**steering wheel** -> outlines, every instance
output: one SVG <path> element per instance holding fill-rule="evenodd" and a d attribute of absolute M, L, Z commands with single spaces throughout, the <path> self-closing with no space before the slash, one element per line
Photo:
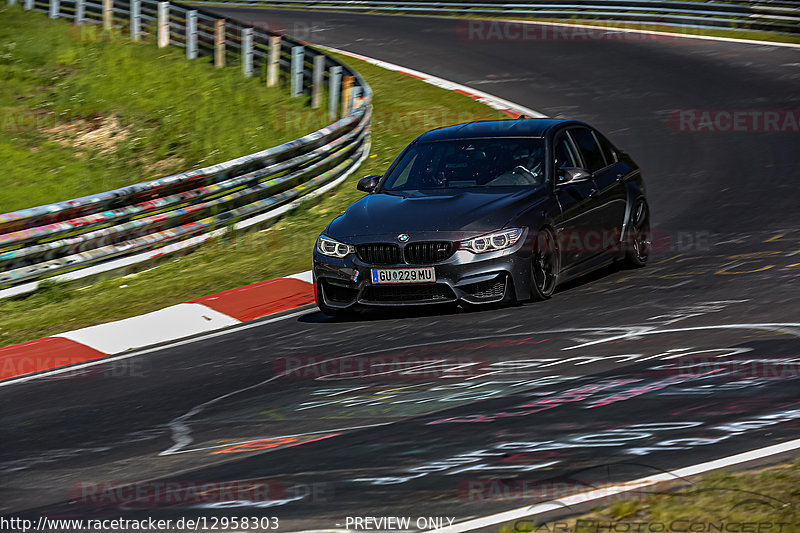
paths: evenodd
<path fill-rule="evenodd" d="M 530 170 L 525 167 L 521 165 L 517 165 L 512 169 L 512 173 L 520 175 L 526 175 L 530 177 L 534 182 L 538 181 L 539 171 L 541 167 L 541 162 L 532 170 Z"/>

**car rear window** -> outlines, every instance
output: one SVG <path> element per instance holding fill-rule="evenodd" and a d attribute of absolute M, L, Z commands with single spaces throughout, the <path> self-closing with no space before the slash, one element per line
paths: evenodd
<path fill-rule="evenodd" d="M 606 161 L 609 165 L 619 161 L 616 151 L 615 147 L 601 134 L 595 131 L 595 135 L 599 142 L 605 156 Z"/>
<path fill-rule="evenodd" d="M 569 131 L 577 144 L 583 156 L 584 161 L 589 171 L 594 172 L 603 168 L 607 165 L 600 147 L 591 131 L 583 128 L 577 128 Z"/>

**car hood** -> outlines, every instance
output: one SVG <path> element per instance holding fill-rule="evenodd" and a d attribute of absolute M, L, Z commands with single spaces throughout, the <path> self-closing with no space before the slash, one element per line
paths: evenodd
<path fill-rule="evenodd" d="M 325 232 L 332 238 L 364 237 L 372 235 L 425 234 L 442 232 L 457 233 L 467 236 L 476 235 L 505 227 L 517 215 L 527 209 L 544 196 L 544 188 L 531 189 L 526 187 L 510 189 L 486 189 L 423 191 L 397 191 L 369 194 L 350 206 L 345 214 L 332 221 Z"/>

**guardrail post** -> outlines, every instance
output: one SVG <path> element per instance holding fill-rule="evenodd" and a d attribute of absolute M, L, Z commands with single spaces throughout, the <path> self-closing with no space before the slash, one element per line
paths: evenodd
<path fill-rule="evenodd" d="M 140 40 L 141 26 L 141 0 L 130 0 L 130 38 L 135 41 Z"/>
<path fill-rule="evenodd" d="M 340 96 L 340 89 L 342 73 L 342 66 L 335 66 L 330 69 L 329 78 L 329 102 L 328 106 L 329 112 L 329 121 L 335 121 L 338 117 L 338 104 Z"/>
<path fill-rule="evenodd" d="M 269 49 L 267 71 L 267 87 L 277 86 L 279 81 L 279 65 L 281 45 L 281 36 L 271 36 L 269 39 Z"/>
<path fill-rule="evenodd" d="M 75 14 L 74 25 L 82 25 L 85 19 L 85 0 L 75 0 Z"/>
<path fill-rule="evenodd" d="M 103 20 L 103 30 L 108 31 L 112 30 L 113 22 L 113 0 L 103 0 L 102 6 Z"/>
<path fill-rule="evenodd" d="M 226 38 L 225 40 L 226 23 L 226 19 L 216 19 L 214 26 L 214 66 L 220 68 L 225 66 L 225 58 Z"/>
<path fill-rule="evenodd" d="M 160 1 L 158 4 L 158 20 L 157 24 L 158 46 L 159 48 L 168 47 L 170 39 L 169 24 L 169 1 Z"/>
<path fill-rule="evenodd" d="M 290 93 L 293 98 L 301 95 L 303 91 L 304 58 L 304 46 L 296 46 L 292 48 L 291 61 L 291 74 L 290 78 L 291 82 L 291 89 Z"/>
<path fill-rule="evenodd" d="M 186 13 L 185 41 L 186 43 L 186 55 L 187 59 L 196 59 L 198 50 L 197 37 L 197 10 L 191 10 Z"/>
<path fill-rule="evenodd" d="M 354 78 L 353 76 L 344 76 L 342 80 L 342 115 L 343 117 L 349 114 L 351 110 L 352 97 L 352 93 Z"/>
<path fill-rule="evenodd" d="M 50 0 L 49 7 L 49 17 L 53 19 L 58 18 L 59 14 L 60 8 L 59 0 Z"/>
<path fill-rule="evenodd" d="M 323 84 L 325 64 L 325 56 L 321 54 L 314 56 L 313 61 L 312 86 L 312 96 L 311 105 L 314 110 L 320 107 L 322 98 Z"/>
<path fill-rule="evenodd" d="M 24 0 L 24 9 L 26 10 L 30 10 L 33 8 L 34 2 L 33 0 Z"/>
<path fill-rule="evenodd" d="M 362 88 L 359 86 L 355 86 L 352 92 L 351 105 L 351 109 L 355 109 L 359 106 L 362 92 Z"/>
<path fill-rule="evenodd" d="M 253 28 L 246 28 L 242 30 L 242 70 L 245 77 L 251 77 L 253 73 Z"/>

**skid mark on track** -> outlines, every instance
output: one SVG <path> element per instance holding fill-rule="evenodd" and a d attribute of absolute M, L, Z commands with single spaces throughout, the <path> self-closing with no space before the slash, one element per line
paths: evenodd
<path fill-rule="evenodd" d="M 272 382 L 282 377 L 285 373 L 282 373 L 257 383 L 231 392 L 202 403 L 192 409 L 186 413 L 168 423 L 168 427 L 171 429 L 174 445 L 158 454 L 164 456 L 183 452 L 200 451 L 198 450 L 185 450 L 186 447 L 194 441 L 191 435 L 191 429 L 188 422 L 205 409 L 224 400 L 247 391 L 252 390 Z M 276 435 L 268 438 L 277 438 L 286 437 L 285 435 Z M 343 432 L 355 428 L 341 428 L 339 431 Z M 340 359 L 351 356 L 342 356 L 334 359 Z M 381 424 L 375 424 L 373 426 L 383 425 Z"/>
<path fill-rule="evenodd" d="M 587 328 L 569 328 L 538 330 L 505 334 L 510 337 L 532 337 L 558 334 L 571 335 L 600 335 L 595 339 L 581 339 L 575 344 L 561 348 L 562 352 L 621 341 L 630 341 L 658 335 L 675 334 L 704 331 L 751 330 L 783 334 L 800 337 L 800 323 L 743 323 L 671 328 L 664 329 L 657 326 L 634 326 Z M 168 425 L 172 433 L 173 445 L 158 455 L 164 456 L 208 449 L 208 447 L 188 449 L 193 440 L 190 422 L 208 408 L 233 397 L 273 382 L 294 372 L 313 367 L 313 363 L 286 370 L 252 385 L 235 390 L 200 404 L 173 420 Z M 746 349 L 721 348 L 691 351 L 691 347 L 660 353 L 656 356 L 647 356 L 648 360 L 658 357 L 666 359 L 693 354 L 715 352 L 717 356 L 727 356 L 745 353 Z M 395 350 L 405 350 L 411 348 L 426 348 L 437 345 L 453 344 L 453 340 L 439 341 L 400 346 L 395 348 L 368 351 L 325 359 L 328 363 Z M 606 357 L 573 357 L 566 360 L 550 359 L 550 363 L 557 364 L 572 363 L 572 366 L 585 365 L 589 363 L 603 361 Z M 390 424 L 394 421 L 321 430 L 307 433 L 343 433 L 353 430 Z M 459 342 L 482 341 L 496 339 L 497 335 L 459 339 Z M 634 361 L 643 354 L 625 354 L 616 357 L 620 362 Z M 290 437 L 290 435 L 269 435 L 261 438 L 270 439 Z M 533 366 L 541 366 L 543 360 L 536 360 Z M 512 360 L 504 363 L 520 363 Z M 535 386 L 529 379 L 527 384 Z"/>

